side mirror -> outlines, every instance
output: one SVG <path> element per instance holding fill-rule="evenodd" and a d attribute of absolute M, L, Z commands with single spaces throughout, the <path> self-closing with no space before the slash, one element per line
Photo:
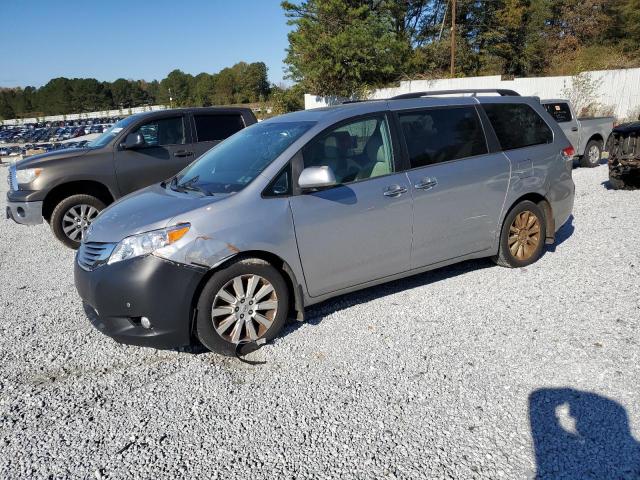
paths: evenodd
<path fill-rule="evenodd" d="M 145 144 L 144 136 L 139 132 L 135 132 L 137 133 L 132 133 L 128 134 L 121 146 L 124 149 L 133 149 L 141 147 Z"/>
<path fill-rule="evenodd" d="M 315 189 L 335 186 L 337 183 L 335 175 L 332 169 L 327 166 L 316 166 L 314 167 L 306 167 L 301 173 L 298 182 L 300 188 L 304 190 L 307 189 Z"/>

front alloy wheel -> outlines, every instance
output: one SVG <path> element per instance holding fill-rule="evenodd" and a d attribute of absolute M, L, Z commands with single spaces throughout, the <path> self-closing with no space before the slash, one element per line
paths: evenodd
<path fill-rule="evenodd" d="M 268 262 L 258 258 L 246 258 L 239 257 L 214 273 L 204 287 L 198 300 L 196 316 L 196 334 L 201 343 L 210 350 L 224 355 L 245 354 L 258 348 L 261 343 L 275 338 L 286 323 L 289 306 L 289 290 L 281 272 Z"/>
<path fill-rule="evenodd" d="M 238 276 L 226 283 L 215 296 L 211 312 L 212 322 L 217 333 L 225 340 L 234 344 L 252 342 L 264 337 L 273 324 L 278 308 L 278 299 L 273 285 L 266 279 L 257 274 Z"/>

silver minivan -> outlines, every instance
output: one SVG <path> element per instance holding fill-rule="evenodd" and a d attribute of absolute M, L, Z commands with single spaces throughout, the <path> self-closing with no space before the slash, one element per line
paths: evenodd
<path fill-rule="evenodd" d="M 387 100 L 355 103 L 288 114 L 253 125 L 222 142 L 171 179 L 126 196 L 103 211 L 87 232 L 75 259 L 75 282 L 89 320 L 101 331 L 120 342 L 168 349 L 198 343 L 222 354 L 244 353 L 275 337 L 290 317 L 303 321 L 305 307 L 342 294 L 469 259 L 490 256 L 501 266 L 520 267 L 534 263 L 570 216 L 574 199 L 571 158 L 575 155 L 568 140 L 537 99 L 502 91 L 492 96 L 436 96 L 434 92 L 415 93 Z"/>

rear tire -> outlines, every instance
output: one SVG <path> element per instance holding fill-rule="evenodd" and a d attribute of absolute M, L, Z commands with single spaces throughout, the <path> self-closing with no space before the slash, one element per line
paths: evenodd
<path fill-rule="evenodd" d="M 584 155 L 580 159 L 580 167 L 591 168 L 596 167 L 600 164 L 602 155 L 603 145 L 601 141 L 597 140 L 590 140 L 587 145 L 585 149 Z"/>
<path fill-rule="evenodd" d="M 83 234 L 97 216 L 99 212 L 105 208 L 105 204 L 100 200 L 93 196 L 85 194 L 77 194 L 64 199 L 56 206 L 51 215 L 50 224 L 55 237 L 68 247 L 74 249 L 79 249 Z"/>
<path fill-rule="evenodd" d="M 278 335 L 286 323 L 288 317 L 289 293 L 286 283 L 279 271 L 266 261 L 255 258 L 239 259 L 218 271 L 209 279 L 198 300 L 196 322 L 196 334 L 201 343 L 212 352 L 232 357 L 237 353 L 245 354 L 258 349 L 262 341 L 270 341 Z"/>
<path fill-rule="evenodd" d="M 492 259 L 500 266 L 511 268 L 521 268 L 536 262 L 542 255 L 546 238 L 546 223 L 543 210 L 536 203 L 526 200 L 517 204 L 508 214 L 503 223 L 499 245 L 499 254 Z"/>

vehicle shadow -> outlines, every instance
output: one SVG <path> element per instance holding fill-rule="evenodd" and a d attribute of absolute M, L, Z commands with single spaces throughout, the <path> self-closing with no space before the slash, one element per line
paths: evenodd
<path fill-rule="evenodd" d="M 575 230 L 574 224 L 574 216 L 570 215 L 568 219 L 565 223 L 556 233 L 555 240 L 554 244 L 546 246 L 546 252 L 555 252 L 556 248 L 563 243 L 572 236 Z"/>
<path fill-rule="evenodd" d="M 632 437 L 625 409 L 615 401 L 593 393 L 567 388 L 536 389 L 529 397 L 529 415 L 536 462 L 536 479 L 640 479 L 640 444 Z"/>
<path fill-rule="evenodd" d="M 473 271 L 497 266 L 488 258 L 481 258 L 467 261 L 391 282 L 335 297 L 305 309 L 305 322 L 299 322 L 291 321 L 280 336 L 286 336 L 299 328 L 303 323 L 318 324 L 326 316 L 343 309 L 415 288 L 437 282 Z M 556 247 L 566 241 L 575 231 L 573 214 L 571 215 L 565 224 L 557 231 L 554 245 L 546 245 L 545 253 L 555 251 Z"/>
<path fill-rule="evenodd" d="M 305 322 L 291 321 L 281 335 L 283 337 L 295 331 L 303 324 L 317 325 L 327 316 L 335 312 L 357 305 L 415 288 L 437 282 L 473 271 L 494 267 L 498 268 L 489 258 L 470 260 L 402 279 L 335 297 L 305 309 Z"/>

